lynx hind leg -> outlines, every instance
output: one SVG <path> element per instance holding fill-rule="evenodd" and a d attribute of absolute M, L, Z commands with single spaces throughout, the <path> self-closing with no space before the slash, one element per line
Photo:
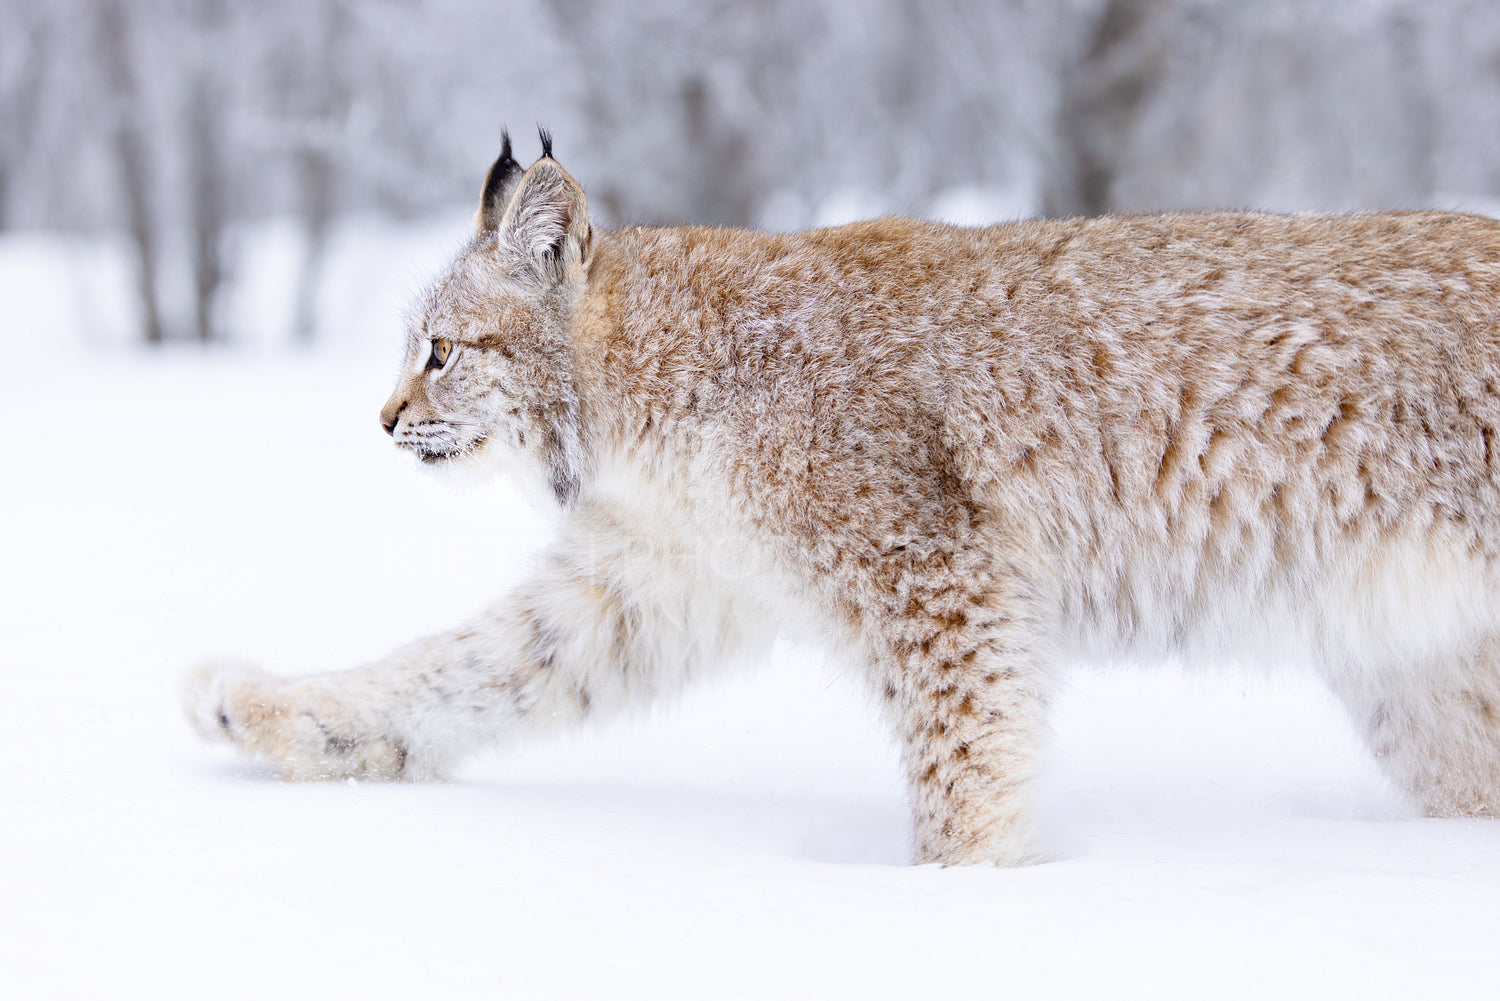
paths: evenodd
<path fill-rule="evenodd" d="M 1440 668 L 1423 677 L 1404 677 L 1383 684 L 1335 685 L 1375 757 L 1390 779 L 1432 817 L 1500 816 L 1500 636 L 1486 642 L 1456 664 Z"/>
<path fill-rule="evenodd" d="M 905 634 L 897 643 L 883 682 L 885 708 L 900 741 L 911 801 L 915 859 L 917 863 L 1024 865 L 1046 860 L 1038 845 L 1031 812 L 1032 786 L 1046 729 L 1048 670 L 1038 661 L 1017 620 L 975 600 L 947 598 L 924 602 L 914 598 L 899 629 Z"/>
<path fill-rule="evenodd" d="M 396 737 L 384 735 L 347 698 L 337 701 L 321 696 L 309 682 L 279 677 L 242 662 L 207 663 L 189 675 L 182 689 L 183 707 L 192 725 L 207 739 L 230 742 L 243 752 L 275 762 L 282 777 L 291 780 L 362 778 L 386 780 L 437 777 L 436 763 L 426 758 L 419 764 L 411 760 L 407 744 Z"/>

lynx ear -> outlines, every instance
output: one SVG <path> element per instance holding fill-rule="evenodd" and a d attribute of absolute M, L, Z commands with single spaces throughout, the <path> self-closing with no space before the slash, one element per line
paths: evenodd
<path fill-rule="evenodd" d="M 499 224 L 499 237 L 535 267 L 540 276 L 556 281 L 562 280 L 572 265 L 586 266 L 589 260 L 592 233 L 585 196 L 580 186 L 555 160 L 545 155 L 525 173 Z"/>
<path fill-rule="evenodd" d="M 477 218 L 477 228 L 480 236 L 495 232 L 514 194 L 523 173 L 521 166 L 512 156 L 511 141 L 507 130 L 502 130 L 502 151 L 488 172 L 482 189 L 480 206 Z"/>

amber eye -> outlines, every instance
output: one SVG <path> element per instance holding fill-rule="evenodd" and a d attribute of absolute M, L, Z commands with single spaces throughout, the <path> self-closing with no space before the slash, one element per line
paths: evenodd
<path fill-rule="evenodd" d="M 428 370 L 440 369 L 447 363 L 452 348 L 451 341 L 439 338 L 432 341 L 432 352 L 427 365 Z"/>

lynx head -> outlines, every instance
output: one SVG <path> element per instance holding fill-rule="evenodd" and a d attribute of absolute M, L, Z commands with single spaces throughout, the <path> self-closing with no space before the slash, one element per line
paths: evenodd
<path fill-rule="evenodd" d="M 475 236 L 425 293 L 409 318 L 407 347 L 396 389 L 381 411 L 382 425 L 398 446 L 409 450 L 425 463 L 446 468 L 479 466 L 508 468 L 529 482 L 544 484 L 559 504 L 568 505 L 579 490 L 581 457 L 578 401 L 572 373 L 569 331 L 574 307 L 586 281 L 592 236 L 584 192 L 552 157 L 550 136 L 541 129 L 543 156 L 526 171 L 513 159 L 508 133 L 483 186 Z"/>

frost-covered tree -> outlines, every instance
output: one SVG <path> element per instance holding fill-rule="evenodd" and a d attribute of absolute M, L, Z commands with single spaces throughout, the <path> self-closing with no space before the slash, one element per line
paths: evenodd
<path fill-rule="evenodd" d="M 408 216 L 470 202 L 506 123 L 518 137 L 545 121 L 605 223 L 692 221 L 796 227 L 878 211 L 929 212 L 954 190 L 1002 193 L 996 204 L 1053 214 L 1243 205 L 1283 209 L 1475 204 L 1500 200 L 1500 6 L 1486 0 L 1258 0 L 656 0 L 629 5 L 593 0 L 268 0 L 10 0 L 0 7 L 0 225 L 119 229 L 129 236 L 146 339 L 219 338 L 217 298 L 235 279 L 235 224 L 275 216 L 298 221 L 305 263 L 289 327 L 311 337 L 321 262 L 336 220 L 346 212 Z"/>

